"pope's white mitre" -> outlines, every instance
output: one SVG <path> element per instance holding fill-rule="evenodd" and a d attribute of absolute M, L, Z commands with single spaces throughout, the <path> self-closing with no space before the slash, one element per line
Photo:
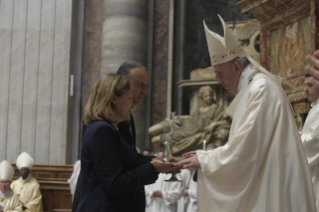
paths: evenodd
<path fill-rule="evenodd" d="M 246 54 L 245 53 L 241 46 L 234 35 L 233 35 L 231 31 L 227 26 L 222 18 L 218 15 L 220 19 L 223 26 L 224 34 L 224 38 L 219 35 L 209 30 L 204 21 L 204 25 L 207 42 L 212 66 L 228 62 L 237 57 L 243 56 Z"/>
<path fill-rule="evenodd" d="M 213 66 L 229 62 L 237 57 L 246 57 L 249 62 L 255 66 L 258 70 L 266 75 L 276 82 L 280 87 L 284 78 L 273 75 L 264 68 L 245 52 L 231 31 L 227 26 L 222 18 L 218 15 L 220 19 L 223 26 L 224 32 L 224 38 L 215 33 L 209 30 L 204 21 L 204 25 L 205 31 L 210 57 L 211 62 Z"/>
<path fill-rule="evenodd" d="M 24 152 L 22 152 L 18 157 L 16 161 L 16 164 L 19 170 L 24 167 L 29 168 L 31 170 L 33 166 L 34 162 L 34 160 L 28 153 Z"/>
<path fill-rule="evenodd" d="M 11 182 L 13 175 L 14 177 L 14 170 L 12 166 L 8 161 L 4 160 L 0 163 L 0 180 L 10 180 Z"/>

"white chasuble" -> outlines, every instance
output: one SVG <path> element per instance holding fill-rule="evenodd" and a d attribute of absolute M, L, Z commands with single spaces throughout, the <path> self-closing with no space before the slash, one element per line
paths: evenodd
<path fill-rule="evenodd" d="M 168 182 L 164 181 L 167 180 L 171 178 L 171 174 L 166 174 L 160 173 L 157 180 L 154 184 L 147 185 L 145 186 L 146 202 L 146 212 L 176 212 L 177 210 L 177 201 L 181 198 L 182 194 L 182 183 L 180 182 Z M 152 193 L 157 190 L 161 190 L 163 198 L 159 197 L 152 197 Z"/>
<path fill-rule="evenodd" d="M 198 172 L 198 212 L 205 212 L 299 212 L 316 212 L 314 195 L 308 163 L 288 99 L 283 90 L 265 74 L 258 73 L 247 79 L 239 88 L 239 91 L 232 103 L 226 111 L 233 119 L 227 144 L 219 148 L 210 151 L 196 150 L 201 167 Z M 250 71 L 255 67 L 247 66 L 244 71 Z"/>
<path fill-rule="evenodd" d="M 313 183 L 316 200 L 317 211 L 319 211 L 319 98 L 316 102 L 312 103 L 312 108 L 309 112 L 303 128 L 302 133 L 301 139 L 303 143 L 306 153 L 308 160 L 309 165 L 312 178 L 312 183 Z"/>
<path fill-rule="evenodd" d="M 10 187 L 15 194 L 19 195 L 20 201 L 24 204 L 22 205 L 28 209 L 24 210 L 27 212 L 43 212 L 42 199 L 42 197 L 39 183 L 38 182 L 35 178 L 30 175 L 30 179 L 28 181 L 24 182 L 20 178 L 12 182 Z"/>
<path fill-rule="evenodd" d="M 5 212 L 22 212 L 22 204 L 19 199 L 19 196 L 13 193 L 14 192 L 10 190 L 6 196 L 4 198 L 0 197 L 0 205 L 3 207 L 4 211 Z"/>

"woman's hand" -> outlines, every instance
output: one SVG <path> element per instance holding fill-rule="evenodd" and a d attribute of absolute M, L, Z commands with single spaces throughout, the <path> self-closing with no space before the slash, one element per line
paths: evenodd
<path fill-rule="evenodd" d="M 173 171 L 179 172 L 182 167 L 182 166 L 177 165 L 177 166 L 170 162 L 164 162 L 160 160 L 154 160 L 150 162 L 152 163 L 154 167 L 156 172 L 166 173 L 175 172 Z"/>

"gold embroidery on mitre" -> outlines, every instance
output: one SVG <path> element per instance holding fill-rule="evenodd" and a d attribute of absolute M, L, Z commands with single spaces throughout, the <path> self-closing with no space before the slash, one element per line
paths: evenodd
<path fill-rule="evenodd" d="M 236 54 L 243 51 L 242 47 L 240 46 L 242 45 L 237 45 L 235 48 L 230 51 L 230 55 L 235 54 Z"/>
<path fill-rule="evenodd" d="M 216 62 L 224 59 L 227 58 L 227 54 L 219 54 L 221 55 L 216 55 L 212 56 L 212 61 L 215 63 Z"/>
<path fill-rule="evenodd" d="M 223 54 L 217 54 L 212 56 L 212 62 L 214 63 L 218 61 L 226 59 L 229 56 L 225 53 Z M 241 46 L 242 45 L 237 45 L 236 47 L 231 50 L 230 51 L 230 55 L 237 54 L 237 53 L 244 52 Z"/>

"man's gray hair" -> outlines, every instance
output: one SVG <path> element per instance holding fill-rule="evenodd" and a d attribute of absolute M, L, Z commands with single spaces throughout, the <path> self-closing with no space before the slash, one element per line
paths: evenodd
<path fill-rule="evenodd" d="M 140 67 L 138 68 L 142 68 L 146 70 L 146 68 L 140 64 L 136 62 L 124 62 L 119 68 L 116 73 L 117 74 L 123 76 L 121 77 L 129 78 L 130 71 L 135 68 Z"/>
<path fill-rule="evenodd" d="M 249 63 L 250 65 L 250 63 L 246 57 L 237 57 L 235 58 L 227 63 L 229 64 L 227 65 L 231 66 L 234 62 L 237 62 L 243 67 L 241 68 L 245 68 Z"/>

